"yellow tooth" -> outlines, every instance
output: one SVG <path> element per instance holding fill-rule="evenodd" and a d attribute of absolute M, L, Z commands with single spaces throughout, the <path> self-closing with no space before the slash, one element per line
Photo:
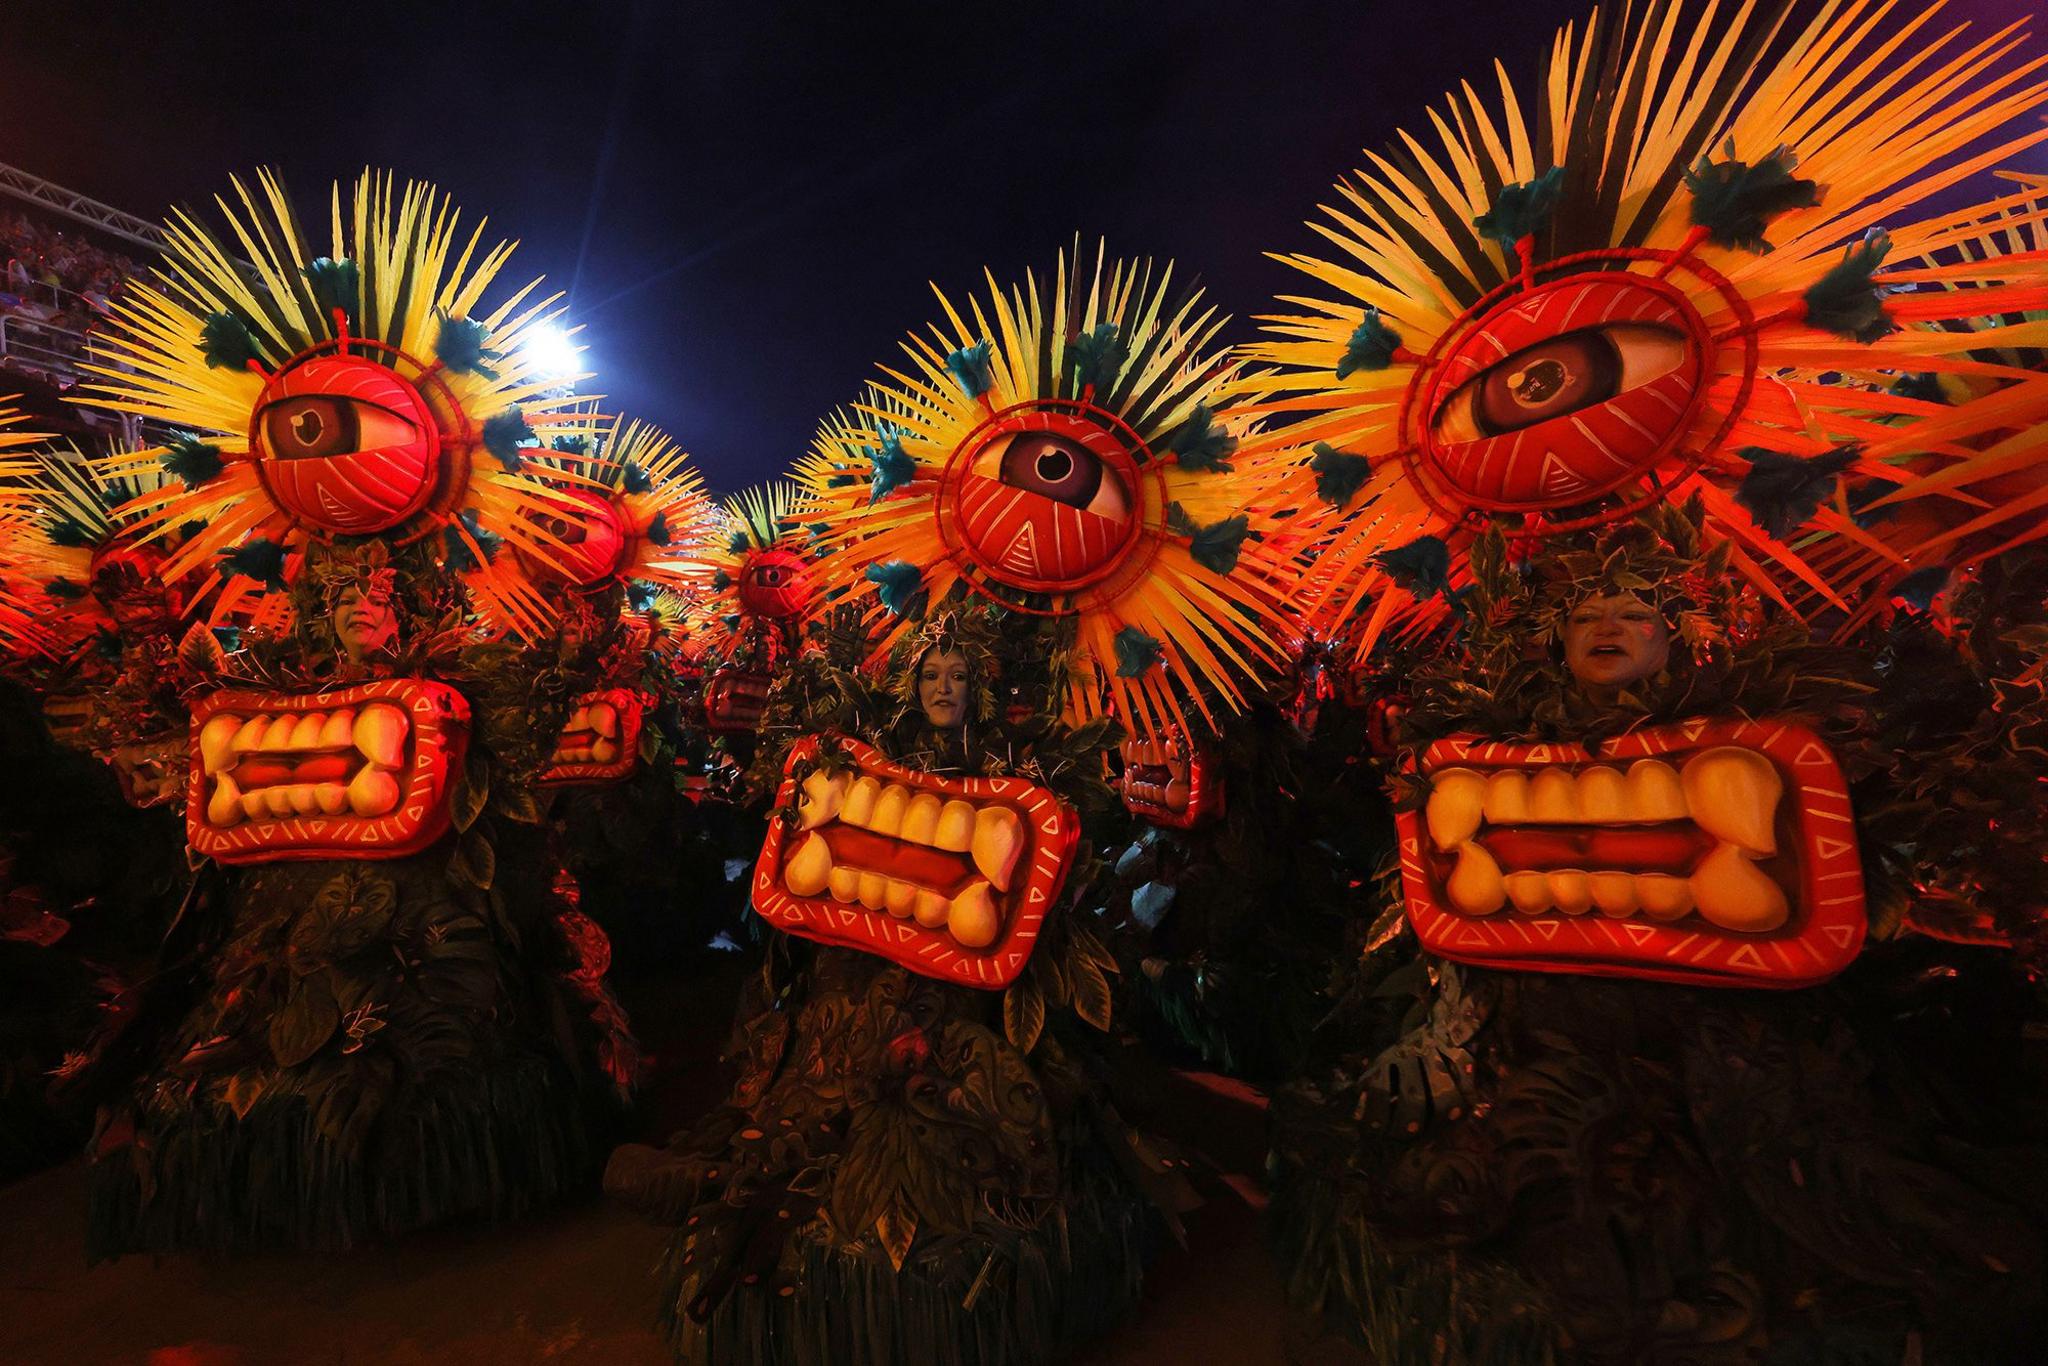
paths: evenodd
<path fill-rule="evenodd" d="M 1690 887 L 1698 914 L 1719 928 L 1742 933 L 1764 933 L 1781 927 L 1790 911 L 1782 889 L 1733 843 L 1722 843 L 1699 863 L 1690 879 Z"/>
<path fill-rule="evenodd" d="M 844 822 L 865 828 L 870 825 L 875 804 L 881 792 L 881 783 L 872 776 L 863 775 L 855 780 L 846 795 L 838 817 Z"/>
<path fill-rule="evenodd" d="M 271 718 L 263 715 L 250 718 L 240 726 L 229 742 L 232 753 L 239 754 L 261 750 L 267 732 L 270 728 Z"/>
<path fill-rule="evenodd" d="M 998 890 L 1008 892 L 1013 873 L 1024 846 L 1024 837 L 1021 820 L 1014 810 L 1003 806 L 990 806 L 977 811 L 971 850 L 976 869 Z"/>
<path fill-rule="evenodd" d="M 828 875 L 828 889 L 834 899 L 847 904 L 853 903 L 857 897 L 860 876 L 858 870 L 843 866 L 833 866 Z"/>
<path fill-rule="evenodd" d="M 826 890 L 833 867 L 829 846 L 823 836 L 813 833 L 806 837 L 795 853 L 784 860 L 783 879 L 786 889 L 795 896 L 807 898 L 816 897 Z"/>
<path fill-rule="evenodd" d="M 914 909 L 920 888 L 915 884 L 896 879 L 889 879 L 886 891 L 885 903 L 888 913 L 898 918 L 908 918 Z"/>
<path fill-rule="evenodd" d="M 975 827 L 975 807 L 964 801 L 955 799 L 946 801 L 942 808 L 935 832 L 934 843 L 940 849 L 955 853 L 967 852 L 972 844 Z"/>
<path fill-rule="evenodd" d="M 393 773 L 366 764 L 355 776 L 347 788 L 347 797 L 350 808 L 356 816 L 367 818 L 381 817 L 388 814 L 398 806 L 400 795 L 398 782 Z"/>
<path fill-rule="evenodd" d="M 899 836 L 902 840 L 928 847 L 933 846 L 943 804 L 942 799 L 933 793 L 921 792 L 910 798 L 904 815 Z"/>
<path fill-rule="evenodd" d="M 374 764 L 384 768 L 397 768 L 402 764 L 404 756 L 404 742 L 408 726 L 405 714 L 393 705 L 374 703 L 361 708 L 356 717 L 353 732 L 353 741 L 357 749 Z"/>
<path fill-rule="evenodd" d="M 1518 824 L 1530 821 L 1528 798 L 1529 781 L 1524 773 L 1512 770 L 1501 770 L 1488 777 L 1483 806 L 1484 821 L 1493 824 Z"/>
<path fill-rule="evenodd" d="M 876 833 L 891 837 L 899 836 L 910 798 L 909 790 L 901 784 L 891 783 L 886 786 L 875 801 L 869 828 Z"/>
<path fill-rule="evenodd" d="M 1625 872 L 1601 871 L 1588 874 L 1589 887 L 1594 904 L 1606 917 L 1618 919 L 1626 918 L 1637 909 L 1637 896 L 1633 875 Z"/>
<path fill-rule="evenodd" d="M 230 774 L 222 773 L 215 779 L 215 787 L 206 810 L 207 823 L 216 828 L 228 828 L 242 820 L 244 816 L 241 794 Z"/>
<path fill-rule="evenodd" d="M 1468 842 L 1460 848 L 1456 863 L 1446 883 L 1446 892 L 1454 908 L 1468 915 L 1483 916 L 1498 911 L 1505 902 L 1507 894 L 1504 878 L 1494 858 L 1477 842 Z"/>
<path fill-rule="evenodd" d="M 1191 798 L 1191 785 L 1186 779 L 1176 778 L 1171 780 L 1165 785 L 1162 804 L 1166 809 L 1177 812 L 1186 811 Z"/>
<path fill-rule="evenodd" d="M 231 744 L 242 723 L 232 715 L 220 713 L 209 719 L 200 732 L 199 743 L 204 774 L 211 776 L 230 766 L 234 760 Z"/>
<path fill-rule="evenodd" d="M 329 782 L 316 785 L 315 794 L 317 806 L 324 815 L 338 815 L 348 808 L 348 797 L 347 788 L 339 782 Z"/>
<path fill-rule="evenodd" d="M 946 928 L 954 939 L 965 947 L 982 948 L 994 942 L 999 928 L 999 914 L 988 883 L 976 880 L 954 897 L 950 905 Z"/>
<path fill-rule="evenodd" d="M 1506 875 L 1504 880 L 1508 898 L 1517 912 L 1526 915 L 1539 914 L 1552 906 L 1552 898 L 1546 875 L 1539 871 L 1521 871 Z"/>
<path fill-rule="evenodd" d="M 264 820 L 269 818 L 269 807 L 267 794 L 262 790 L 240 794 L 240 802 L 244 815 L 251 820 Z"/>
<path fill-rule="evenodd" d="M 616 708 L 606 702 L 596 702 L 587 709 L 586 725 L 601 737 L 616 739 L 619 732 L 619 723 Z"/>
<path fill-rule="evenodd" d="M 1580 819 L 1576 788 L 1571 774 L 1562 768 L 1544 767 L 1529 783 L 1529 818 L 1536 823 L 1577 823 Z"/>
<path fill-rule="evenodd" d="M 1664 874 L 1640 874 L 1635 878 L 1637 898 L 1642 912 L 1653 919 L 1668 922 L 1681 918 L 1693 909 L 1694 900 L 1690 882 L 1685 878 Z"/>
<path fill-rule="evenodd" d="M 617 742 L 611 739 L 600 739 L 586 752 L 589 761 L 604 764 L 612 763 L 618 758 L 619 750 Z"/>
<path fill-rule="evenodd" d="M 950 900 L 942 894 L 920 887 L 916 892 L 913 908 L 914 917 L 919 925 L 928 929 L 939 929 L 945 926 L 950 912 Z"/>
<path fill-rule="evenodd" d="M 1635 821 L 1650 822 L 1684 819 L 1687 813 L 1684 793 L 1677 771 L 1666 761 L 1646 758 L 1637 761 L 1629 768 L 1626 778 L 1627 798 L 1630 817 Z"/>
<path fill-rule="evenodd" d="M 292 813 L 304 816 L 315 814 L 319 809 L 315 784 L 293 784 L 286 789 Z"/>
<path fill-rule="evenodd" d="M 1433 843 L 1438 850 L 1448 851 L 1466 842 L 1480 827 L 1483 816 L 1482 809 L 1488 786 L 1486 778 L 1474 770 L 1455 768 L 1441 771 L 1431 777 L 1432 786 L 1425 810 L 1426 823 Z"/>
<path fill-rule="evenodd" d="M 1766 856 L 1776 853 L 1775 815 L 1783 790 L 1782 778 L 1767 758 L 1751 750 L 1724 746 L 1703 751 L 1687 762 L 1680 775 L 1687 805 L 1693 821 L 1718 839 L 1735 844 L 1753 855 Z"/>
<path fill-rule="evenodd" d="M 353 734 L 356 712 L 351 708 L 342 708 L 329 715 L 324 723 L 319 739 L 319 748 L 329 750 L 350 748 L 354 742 Z"/>
<path fill-rule="evenodd" d="M 563 727 L 564 732 L 572 732 L 589 728 L 590 720 L 590 708 L 578 704 Z"/>
<path fill-rule="evenodd" d="M 299 717 L 292 725 L 287 737 L 281 742 L 272 741 L 271 748 L 288 752 L 301 752 L 319 749 L 326 718 L 324 713 L 314 712 Z M 280 718 L 276 728 L 279 732 L 283 732 L 285 718 Z"/>
<path fill-rule="evenodd" d="M 1623 822 L 1630 818 L 1626 781 L 1620 771 L 1601 764 L 1584 770 L 1577 775 L 1577 794 L 1579 810 L 1587 822 L 1607 824 Z"/>
<path fill-rule="evenodd" d="M 1584 871 L 1559 870 L 1546 873 L 1551 898 L 1557 909 L 1566 915 L 1581 915 L 1591 907 L 1592 899 L 1588 876 Z"/>
<path fill-rule="evenodd" d="M 801 828 L 814 829 L 831 821 L 838 815 L 852 781 L 852 777 L 844 772 L 833 776 L 822 769 L 814 769 L 805 779 L 802 785 L 803 795 L 798 808 Z"/>
<path fill-rule="evenodd" d="M 870 910 L 881 910 L 887 902 L 888 879 L 879 873 L 862 871 L 859 875 L 856 887 L 856 895 L 861 905 Z"/>

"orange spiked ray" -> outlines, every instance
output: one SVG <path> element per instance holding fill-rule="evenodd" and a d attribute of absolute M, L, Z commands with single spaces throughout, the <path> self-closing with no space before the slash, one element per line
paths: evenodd
<path fill-rule="evenodd" d="M 484 299 L 513 249 L 507 242 L 479 251 L 484 223 L 463 232 L 450 200 L 429 185 L 365 172 L 348 196 L 332 191 L 329 246 L 315 250 L 277 177 L 266 171 L 216 201 L 227 225 L 225 239 L 182 210 L 166 226 L 169 249 L 155 283 L 137 283 L 114 309 L 114 325 L 95 353 L 92 401 L 172 427 L 179 434 L 167 444 L 109 458 L 104 470 L 115 477 L 161 463 L 181 476 L 132 508 L 140 539 L 152 542 L 193 521 L 205 528 L 169 553 L 161 570 L 168 580 L 219 575 L 216 557 L 259 541 L 295 550 L 310 539 L 374 535 L 410 542 L 454 527 L 457 538 L 488 533 L 522 552 L 483 564 L 482 577 L 507 581 L 534 560 L 551 563 L 561 547 L 527 511 L 546 506 L 548 487 L 521 468 L 534 441 L 586 431 L 595 420 L 572 405 L 522 344 L 559 314 L 552 298 L 532 300 L 538 280 L 487 306 Z M 500 596 L 517 597 L 516 586 L 503 581 Z"/>
<path fill-rule="evenodd" d="M 905 363 L 889 369 L 852 413 L 828 420 L 800 474 L 815 503 L 803 514 L 828 551 L 816 571 L 825 588 L 872 600 L 876 614 L 898 613 L 884 647 L 906 631 L 917 593 L 933 606 L 964 593 L 1022 612 L 1073 619 L 1083 666 L 1070 688 L 1069 711 L 1078 718 L 1111 711 L 1134 732 L 1148 734 L 1242 705 L 1252 680 L 1279 661 L 1275 637 L 1286 633 L 1283 585 L 1291 578 L 1285 511 L 1268 498 L 1268 473 L 1236 453 L 1244 422 L 1217 407 L 1227 368 L 1214 340 L 1226 320 L 1196 292 L 1174 289 L 1171 268 L 1098 256 L 1086 262 L 1061 256 L 1051 280 L 1004 289 L 989 275 L 987 295 L 961 309 L 939 292 L 944 321 L 904 343 Z"/>
<path fill-rule="evenodd" d="M 1434 147 L 1409 133 L 1342 185 L 1315 229 L 1334 251 L 1279 256 L 1311 279 L 1308 293 L 1284 299 L 1250 358 L 1277 368 L 1260 410 L 1290 419 L 1259 444 L 1293 449 L 1298 487 L 1315 486 L 1350 512 L 1327 543 L 1310 613 L 1324 627 L 1393 586 L 1432 591 L 1462 581 L 1464 546 L 1491 519 L 1529 538 L 1621 519 L 1656 501 L 1701 496 L 1713 535 L 1734 542 L 1733 565 L 1768 595 L 1802 610 L 1848 607 L 1851 595 L 1908 572 L 1907 539 L 1881 522 L 1860 526 L 1849 496 L 1970 502 L 1974 454 L 2048 415 L 2048 378 L 1983 355 L 1979 347 L 2039 344 L 2029 323 L 1956 333 L 1964 320 L 2048 303 L 2040 261 L 2012 253 L 1899 265 L 1955 246 L 1954 215 L 1914 217 L 1914 206 L 2048 136 L 2032 113 L 2048 102 L 2042 57 L 2022 57 L 2014 28 L 1983 36 L 1928 28 L 1936 5 L 1880 37 L 1885 4 L 1837 0 L 1788 33 L 1779 9 L 1655 0 L 1630 16 L 1562 30 L 1536 88 L 1519 92 L 1501 69 L 1497 103 L 1465 85 L 1433 119 Z M 1944 407 L 1892 391 L 1895 380 L 1927 371 L 1971 382 L 1971 400 Z M 1443 608 L 1401 595 L 1382 625 Z M 1924 455 L 1953 477 L 1930 480 Z"/>

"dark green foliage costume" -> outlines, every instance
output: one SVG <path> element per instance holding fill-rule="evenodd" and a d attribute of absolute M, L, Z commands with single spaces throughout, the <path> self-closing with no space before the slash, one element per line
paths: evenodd
<path fill-rule="evenodd" d="M 207 869 L 130 1032 L 106 1050 L 141 1071 L 126 1097 L 103 1110 L 93 1161 L 92 1253 L 279 1245 L 339 1249 L 455 1218 L 513 1218 L 588 1180 L 602 1138 L 591 1127 L 608 1091 L 627 1083 L 634 1060 L 623 1022 L 603 983 L 603 947 L 555 899 L 529 782 L 560 727 L 567 698 L 548 678 L 517 671 L 510 648 L 469 645 L 453 588 L 405 551 L 394 566 L 404 639 L 396 653 L 372 664 L 379 676 L 430 676 L 464 690 L 472 704 L 472 742 L 464 769 L 451 786 L 452 829 L 423 853 L 390 860 L 323 859 Z M 337 655 L 318 588 L 388 570 L 376 544 L 340 549 L 301 579 L 295 639 L 256 642 L 234 672 L 292 693 L 360 680 L 362 668 Z"/>
<path fill-rule="evenodd" d="M 2010 955 L 1895 935 L 1906 894 L 1864 824 L 1873 940 L 1849 971 L 1820 987 L 1774 993 L 1467 968 L 1421 954 L 1402 922 L 1397 881 L 1386 878 L 1387 912 L 1363 937 L 1359 971 L 1322 1026 L 1312 1071 L 1276 1100 L 1275 1233 L 1297 1296 L 1359 1334 L 1383 1362 L 1613 1361 L 1618 1362 L 1998 1361 L 2031 1359 L 2042 1321 L 2044 1188 L 2036 1174 L 2048 1145 L 2048 1112 L 2039 1102 L 2038 994 Z M 1888 779 L 1869 738 L 1884 725 L 1858 655 L 1814 646 L 1737 594 L 1684 511 L 1663 507 L 1608 535 L 1557 544 L 1527 573 L 1508 564 L 1497 533 L 1478 542 L 1460 644 L 1411 677 L 1410 743 L 1461 730 L 1514 739 L 1583 739 L 1644 722 L 1736 713 L 1797 716 L 1826 736 L 1854 785 L 1859 814 L 1882 811 Z M 1623 588 L 1654 600 L 1674 630 L 1668 668 L 1605 704 L 1574 688 L 1556 653 L 1533 648 L 1575 601 Z"/>

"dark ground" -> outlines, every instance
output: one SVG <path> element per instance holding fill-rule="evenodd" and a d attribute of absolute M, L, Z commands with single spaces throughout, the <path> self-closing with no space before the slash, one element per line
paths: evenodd
<path fill-rule="evenodd" d="M 84 1173 L 75 1161 L 0 1190 L 0 1364 L 20 1366 L 365 1366 L 369 1363 L 560 1363 L 564 1366 L 658 1366 L 671 1360 L 658 1330 L 654 1267 L 667 1235 L 595 1197 L 510 1228 L 438 1231 L 387 1249 L 344 1256 L 272 1255 L 234 1259 L 132 1257 L 88 1270 L 83 1253 Z M 1197 1181 L 1208 1202 L 1188 1218 L 1188 1249 L 1169 1249 L 1149 1276 L 1146 1308 L 1137 1321 L 1080 1357 L 1081 1366 L 1200 1363 L 1204 1366 L 1362 1363 L 1364 1358 L 1289 1310 L 1262 1241 L 1256 1179 L 1263 1157 L 1263 1107 L 1255 1093 L 1223 1078 L 1176 1073 L 1157 1124 L 1214 1167 Z M 710 980 L 639 981 L 626 992 L 638 1029 L 658 1060 L 634 1136 L 656 1142 L 717 1099 L 716 1055 L 732 1006 L 734 983 L 729 971 Z"/>

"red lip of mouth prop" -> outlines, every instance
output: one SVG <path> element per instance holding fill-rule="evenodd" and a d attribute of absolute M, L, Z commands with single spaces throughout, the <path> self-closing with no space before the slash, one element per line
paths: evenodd
<path fill-rule="evenodd" d="M 1429 951 L 1478 966 L 1639 978 L 1685 984 L 1792 988 L 1824 981 L 1847 966 L 1860 949 L 1867 929 L 1861 866 L 1846 785 L 1826 745 L 1810 731 L 1786 722 L 1698 719 L 1617 736 L 1597 753 L 1569 744 L 1507 744 L 1454 736 L 1431 745 L 1421 763 L 1431 791 L 1423 809 L 1398 814 L 1402 874 L 1410 922 Z"/>
<path fill-rule="evenodd" d="M 189 845 L 198 853 L 228 865 L 292 859 L 403 857 L 426 848 L 449 826 L 448 777 L 462 762 L 467 747 L 469 709 L 465 698 L 444 684 L 397 678 L 316 694 L 282 694 L 259 690 L 223 690 L 201 700 L 193 713 L 186 825 Z"/>
<path fill-rule="evenodd" d="M 590 785 L 619 781 L 631 775 L 637 765 L 647 703 L 645 695 L 627 688 L 593 691 L 578 697 L 559 737 L 549 765 L 537 781 L 544 786 Z"/>
<path fill-rule="evenodd" d="M 861 741 L 841 741 L 855 768 L 834 774 L 816 768 L 798 785 L 793 766 L 819 754 L 819 738 L 807 736 L 792 749 L 777 807 L 798 806 L 798 821 L 772 820 L 752 885 L 755 909 L 772 924 L 802 937 L 872 952 L 917 973 L 994 991 L 1016 978 L 1033 951 L 1042 921 L 1064 884 L 1081 834 L 1077 814 L 1052 793 L 1021 778 L 946 778 L 896 765 Z"/>

